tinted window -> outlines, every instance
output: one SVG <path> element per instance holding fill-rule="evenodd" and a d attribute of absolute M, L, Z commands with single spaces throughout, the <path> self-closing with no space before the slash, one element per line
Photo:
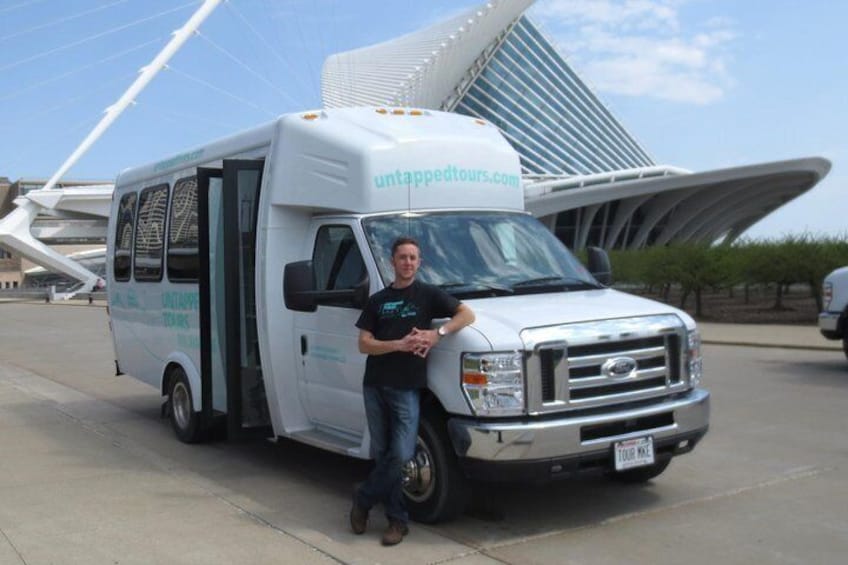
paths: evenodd
<path fill-rule="evenodd" d="M 176 182 L 171 202 L 171 209 L 168 227 L 169 232 L 167 258 L 167 270 L 169 279 L 173 281 L 194 282 L 198 280 L 199 265 L 198 244 L 198 210 L 197 177 L 190 177 Z"/>
<path fill-rule="evenodd" d="M 135 241 L 134 266 L 134 276 L 137 281 L 161 281 L 163 256 L 165 220 L 167 210 L 168 190 L 167 184 L 143 190 L 139 198 L 137 226 Z"/>
<path fill-rule="evenodd" d="M 318 290 L 342 290 L 354 288 L 366 278 L 366 268 L 351 228 L 347 226 L 324 226 L 318 231 L 313 257 L 313 263 L 316 275 L 316 285 Z M 334 304 L 341 306 L 353 306 L 349 300 L 344 300 Z"/>
<path fill-rule="evenodd" d="M 124 195 L 121 199 L 119 205 L 115 240 L 113 264 L 113 273 L 115 281 L 126 281 L 130 280 L 132 246 L 134 222 L 137 197 L 137 193 L 133 192 Z"/>

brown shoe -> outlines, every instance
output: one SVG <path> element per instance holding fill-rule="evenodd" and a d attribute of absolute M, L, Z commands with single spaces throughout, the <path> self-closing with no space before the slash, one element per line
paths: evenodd
<path fill-rule="evenodd" d="M 362 508 L 354 501 L 350 514 L 350 524 L 353 532 L 358 535 L 362 534 L 366 531 L 368 518 L 368 511 Z"/>
<path fill-rule="evenodd" d="M 388 526 L 384 532 L 382 538 L 382 545 L 386 546 L 390 546 L 398 544 L 402 541 L 404 536 L 408 534 L 409 530 L 406 524 L 395 520 L 390 520 Z"/>

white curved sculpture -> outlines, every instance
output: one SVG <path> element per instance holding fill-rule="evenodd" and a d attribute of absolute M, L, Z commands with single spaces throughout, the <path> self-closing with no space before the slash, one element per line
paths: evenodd
<path fill-rule="evenodd" d="M 96 186 L 32 191 L 14 200 L 17 208 L 0 220 L 0 244 L 34 263 L 51 271 L 64 274 L 84 284 L 76 292 L 88 292 L 100 284 L 100 277 L 73 260 L 52 249 L 31 235 L 31 226 L 38 215 L 47 212 L 72 215 L 76 217 L 108 217 L 113 185 L 100 185 Z"/>
<path fill-rule="evenodd" d="M 388 42 L 330 56 L 325 62 L 322 71 L 322 101 L 326 108 L 372 105 L 410 106 L 440 109 L 484 50 L 514 21 L 521 16 L 534 0 L 493 0 L 476 9 L 422 30 L 414 32 Z M 384 47 L 391 43 L 390 50 Z"/>

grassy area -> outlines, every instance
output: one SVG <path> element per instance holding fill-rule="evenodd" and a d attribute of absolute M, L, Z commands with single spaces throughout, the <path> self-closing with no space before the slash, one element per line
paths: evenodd
<path fill-rule="evenodd" d="M 757 285 L 749 287 L 747 298 L 744 287 L 735 287 L 732 293 L 725 289 L 718 291 L 704 291 L 702 295 L 702 315 L 697 319 L 708 322 L 813 325 L 817 324 L 818 308 L 809 288 L 805 285 L 793 285 L 783 292 L 781 308 L 775 308 L 775 289 L 773 285 L 766 287 Z M 665 302 L 676 307 L 681 307 L 681 291 L 677 288 L 672 288 L 667 297 L 657 292 L 647 292 L 641 288 L 628 287 L 621 290 Z M 690 295 L 683 309 L 695 317 L 694 296 Z"/>

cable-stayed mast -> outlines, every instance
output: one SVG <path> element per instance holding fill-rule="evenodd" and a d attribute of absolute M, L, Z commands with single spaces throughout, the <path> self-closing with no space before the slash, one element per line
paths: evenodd
<path fill-rule="evenodd" d="M 40 190 L 31 192 L 15 201 L 18 207 L 0 221 L 0 242 L 23 256 L 53 271 L 62 273 L 82 282 L 83 286 L 76 291 L 89 291 L 98 283 L 99 277 L 72 259 L 68 258 L 34 238 L 30 232 L 30 226 L 43 209 L 55 209 L 58 200 L 56 192 L 51 190 L 62 177 L 109 127 L 191 36 L 222 0 L 205 0 L 182 28 L 174 32 L 172 38 L 151 63 L 142 69 L 139 76 L 114 105 L 107 109 L 103 118 Z"/>
<path fill-rule="evenodd" d="M 182 28 L 174 32 L 172 39 L 159 53 L 150 64 L 143 68 L 137 78 L 115 104 L 106 109 L 105 115 L 101 120 L 54 174 L 43 187 L 44 190 L 51 189 L 133 101 L 199 27 L 202 23 L 220 3 L 222 0 L 204 0 L 203 3 Z"/>

